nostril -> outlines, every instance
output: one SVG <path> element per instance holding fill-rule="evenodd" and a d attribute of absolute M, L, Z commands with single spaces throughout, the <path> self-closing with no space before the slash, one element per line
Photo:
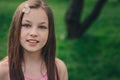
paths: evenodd
<path fill-rule="evenodd" d="M 30 34 L 31 37 L 37 37 L 37 35 L 35 34 Z"/>

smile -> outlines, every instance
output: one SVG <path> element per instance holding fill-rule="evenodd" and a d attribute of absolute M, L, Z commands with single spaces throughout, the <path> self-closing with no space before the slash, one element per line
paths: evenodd
<path fill-rule="evenodd" d="M 35 46 L 40 42 L 37 40 L 33 39 L 29 39 L 27 40 L 26 40 L 30 46 Z"/>

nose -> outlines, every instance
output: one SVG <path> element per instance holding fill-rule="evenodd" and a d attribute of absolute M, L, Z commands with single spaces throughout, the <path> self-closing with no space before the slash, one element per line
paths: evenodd
<path fill-rule="evenodd" d="M 36 28 L 32 28 L 30 31 L 30 36 L 33 37 L 37 37 L 38 36 L 37 32 L 37 29 Z"/>

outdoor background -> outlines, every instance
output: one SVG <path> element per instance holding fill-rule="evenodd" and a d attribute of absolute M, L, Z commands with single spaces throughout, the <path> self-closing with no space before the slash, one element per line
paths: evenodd
<path fill-rule="evenodd" d="M 68 68 L 69 80 L 120 80 L 120 4 L 119 0 L 108 0 L 107 4 L 104 7 L 99 17 L 91 26 L 84 35 L 84 36 L 77 39 L 74 39 L 70 40 L 66 38 L 66 33 L 65 18 L 65 14 L 70 2 L 70 0 L 46 0 L 50 6 L 53 11 L 55 20 L 55 25 L 57 45 L 57 56 L 64 61 Z M 12 18 L 14 12 L 16 8 L 23 0 L 0 0 L 0 60 L 7 55 L 7 41 L 8 31 Z M 85 15 L 86 16 L 90 12 L 94 5 L 96 0 L 85 0 L 85 5 L 84 12 L 82 16 L 83 20 Z"/>

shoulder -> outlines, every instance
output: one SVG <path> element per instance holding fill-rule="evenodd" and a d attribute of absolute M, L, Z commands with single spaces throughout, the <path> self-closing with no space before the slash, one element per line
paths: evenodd
<path fill-rule="evenodd" d="M 58 73 L 60 80 L 68 80 L 68 75 L 67 68 L 64 62 L 61 60 L 57 58 L 56 59 L 56 64 L 58 71 Z"/>
<path fill-rule="evenodd" d="M 0 80 L 6 80 L 8 76 L 8 58 L 6 56 L 4 59 L 0 61 Z"/>

